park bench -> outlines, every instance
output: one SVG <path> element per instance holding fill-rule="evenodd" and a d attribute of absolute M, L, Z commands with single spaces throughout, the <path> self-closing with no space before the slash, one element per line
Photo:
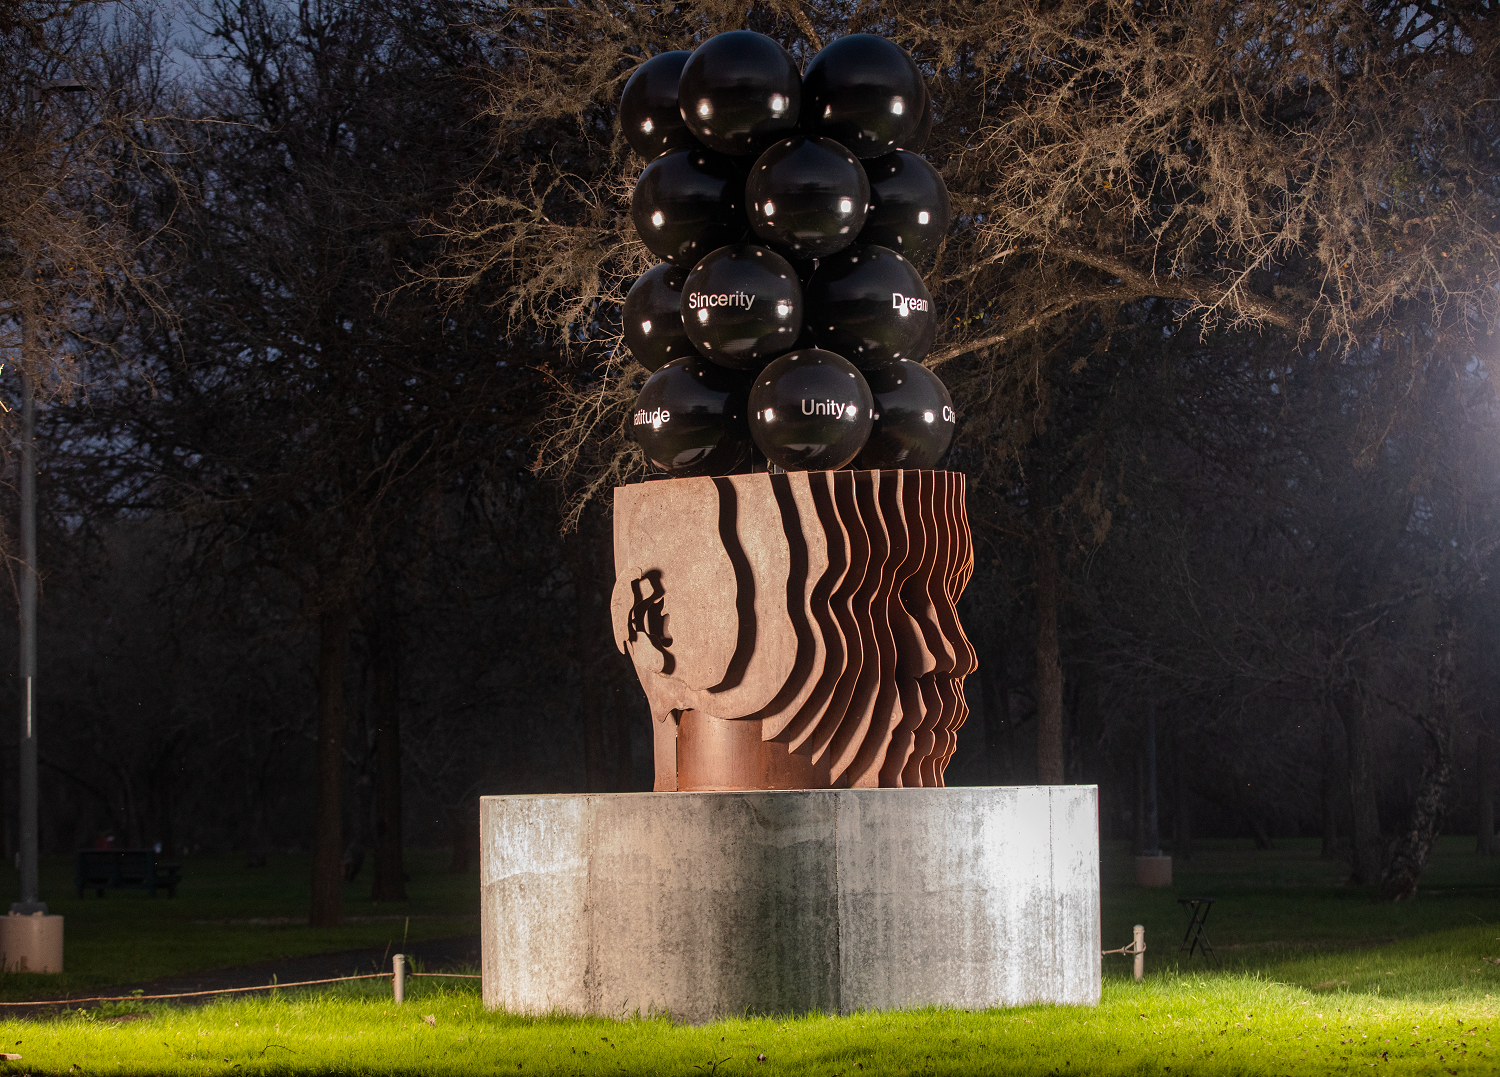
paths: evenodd
<path fill-rule="evenodd" d="M 176 863 L 158 863 L 152 849 L 111 849 L 107 850 L 80 850 L 77 854 L 75 882 L 78 897 L 82 899 L 85 889 L 95 889 L 97 896 L 103 898 L 106 888 L 147 890 L 154 898 L 158 889 L 165 889 L 174 899 L 182 868 Z"/>

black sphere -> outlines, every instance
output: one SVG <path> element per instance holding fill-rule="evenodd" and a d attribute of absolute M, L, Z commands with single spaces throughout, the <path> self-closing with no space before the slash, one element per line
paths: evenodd
<path fill-rule="evenodd" d="M 951 221 L 951 204 L 942 175 L 922 158 L 911 152 L 900 150 L 864 163 L 871 189 L 871 210 L 858 240 L 861 244 L 876 244 L 895 250 L 912 262 L 932 253 L 941 241 Z"/>
<path fill-rule="evenodd" d="M 641 276 L 630 289 L 623 307 L 623 333 L 625 341 L 635 359 L 652 372 L 671 361 L 697 353 L 685 330 L 681 315 L 682 286 L 686 277 L 686 271 L 663 262 Z"/>
<path fill-rule="evenodd" d="M 723 245 L 741 240 L 747 230 L 743 212 L 743 176 L 730 158 L 701 149 L 681 149 L 663 154 L 648 165 L 638 180 L 632 198 L 631 215 L 642 241 L 660 259 L 688 269 L 706 254 Z"/>
<path fill-rule="evenodd" d="M 776 143 L 762 154 L 752 169 L 746 185 L 747 212 L 752 229 L 762 239 L 801 258 L 821 258 L 851 245 L 865 224 L 871 188 L 862 164 L 842 145 L 828 138 L 807 139 L 799 135 Z"/>
<path fill-rule="evenodd" d="M 867 469 L 930 469 L 936 465 L 950 445 L 955 427 L 955 415 L 950 394 L 938 376 L 919 363 L 904 360 L 865 375 L 875 400 L 875 417 L 871 433 L 858 458 L 859 467 Z"/>
<path fill-rule="evenodd" d="M 826 136 L 841 142 L 859 158 L 870 158 L 889 153 L 915 132 L 920 124 L 926 90 L 922 74 L 906 51 L 886 38 L 868 34 L 855 34 L 838 39 L 821 50 L 809 64 L 803 83 L 802 129 L 810 135 Z"/>
<path fill-rule="evenodd" d="M 626 84 L 619 104 L 619 120 L 627 141 L 635 152 L 650 160 L 669 150 L 695 146 L 695 140 L 682 119 L 678 104 L 678 85 L 680 73 L 691 53 L 682 49 L 659 54 L 639 65 Z"/>
<path fill-rule="evenodd" d="M 936 317 L 930 294 L 913 264 L 894 251 L 878 245 L 856 245 L 821 261 L 805 291 L 806 319 L 819 346 L 841 354 L 863 370 L 871 370 L 904 359 L 919 360 L 929 351 L 935 337 Z"/>
<path fill-rule="evenodd" d="M 934 111 L 930 93 L 924 84 L 923 93 L 923 102 L 920 121 L 913 133 L 897 142 L 898 147 L 916 153 L 921 153 L 929 140 L 932 133 L 934 122 Z"/>
<path fill-rule="evenodd" d="M 679 82 L 679 114 L 693 135 L 709 148 L 730 155 L 753 155 L 796 130 L 801 104 L 801 80 L 795 60 L 780 44 L 760 33 L 744 30 L 718 34 L 694 51 L 682 70 Z"/>
<path fill-rule="evenodd" d="M 771 358 L 793 349 L 803 324 L 802 288 L 793 267 L 783 258 L 765 247 L 747 243 L 726 246 L 705 256 L 687 276 L 682 288 L 681 315 L 687 335 L 700 354 L 731 369 L 757 371 Z"/>
<path fill-rule="evenodd" d="M 789 353 L 771 362 L 756 378 L 750 396 L 750 428 L 755 444 L 769 461 L 787 470 L 835 470 L 850 462 L 865 444 L 873 421 L 873 398 L 862 374 L 843 357 L 819 348 Z"/>
<path fill-rule="evenodd" d="M 693 355 L 667 364 L 650 376 L 639 394 L 632 417 L 632 433 L 651 462 L 676 477 L 728 474 L 744 462 L 751 445 L 746 422 L 748 378 Z"/>

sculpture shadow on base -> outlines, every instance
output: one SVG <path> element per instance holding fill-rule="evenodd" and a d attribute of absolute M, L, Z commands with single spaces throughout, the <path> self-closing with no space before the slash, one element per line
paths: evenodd
<path fill-rule="evenodd" d="M 975 654 L 959 623 L 956 603 L 974 567 L 962 476 L 948 471 L 890 471 L 755 474 L 653 481 L 616 489 L 614 536 L 617 577 L 611 606 L 615 640 L 635 666 L 652 711 L 657 791 L 939 786 L 967 713 L 961 681 L 976 668 Z"/>

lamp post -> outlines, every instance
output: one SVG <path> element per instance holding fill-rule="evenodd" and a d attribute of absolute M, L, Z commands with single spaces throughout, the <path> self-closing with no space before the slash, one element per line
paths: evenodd
<path fill-rule="evenodd" d="M 38 333 L 34 318 L 23 315 L 22 358 L 19 368 L 22 396 L 21 473 L 20 479 L 21 559 L 19 606 L 21 699 L 19 765 L 19 829 L 20 894 L 9 910 L 18 915 L 47 914 L 47 905 L 40 900 L 38 869 L 38 772 L 35 709 L 36 673 L 36 605 L 38 576 L 36 542 L 35 364 L 38 350 Z M 38 82 L 26 80 L 23 122 L 28 134 L 35 134 L 41 108 L 50 93 L 88 91 L 88 85 L 71 79 Z M 34 252 L 27 248 L 23 276 L 30 281 L 35 278 Z"/>

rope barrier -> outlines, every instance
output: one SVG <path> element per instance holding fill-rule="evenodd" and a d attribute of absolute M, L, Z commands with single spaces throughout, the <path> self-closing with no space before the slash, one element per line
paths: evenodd
<path fill-rule="evenodd" d="M 263 985 L 166 994 L 101 997 L 15 1002 L 0 1002 L 0 1006 L 27 1006 L 68 1005 L 76 1003 L 158 1000 L 289 988 L 376 978 L 391 978 L 389 973 L 374 973 L 288 983 L 272 983 Z M 443 975 L 439 974 L 418 974 L 423 975 Z"/>
<path fill-rule="evenodd" d="M 176 993 L 148 995 L 108 996 L 30 1001 L 10 1001 L 0 1002 L 0 1006 L 20 1007 L 27 1006 L 55 1006 L 82 1003 L 159 1000 L 270 990 L 372 979 L 392 979 L 394 974 L 382 972 L 286 983 L 272 983 L 261 985 Z M 482 979 L 482 974 L 468 974 L 416 972 L 405 974 L 409 977 L 450 978 Z"/>
<path fill-rule="evenodd" d="M 1101 956 L 1116 954 L 1134 957 L 1133 977 L 1138 982 L 1142 981 L 1144 974 L 1144 954 L 1146 950 L 1145 929 L 1143 925 L 1135 925 L 1133 929 L 1133 939 L 1131 943 L 1117 949 L 1101 951 Z"/>
<path fill-rule="evenodd" d="M 406 975 L 412 977 L 430 977 L 453 978 L 460 978 L 483 979 L 481 974 L 430 973 L 419 973 L 407 973 Z"/>

